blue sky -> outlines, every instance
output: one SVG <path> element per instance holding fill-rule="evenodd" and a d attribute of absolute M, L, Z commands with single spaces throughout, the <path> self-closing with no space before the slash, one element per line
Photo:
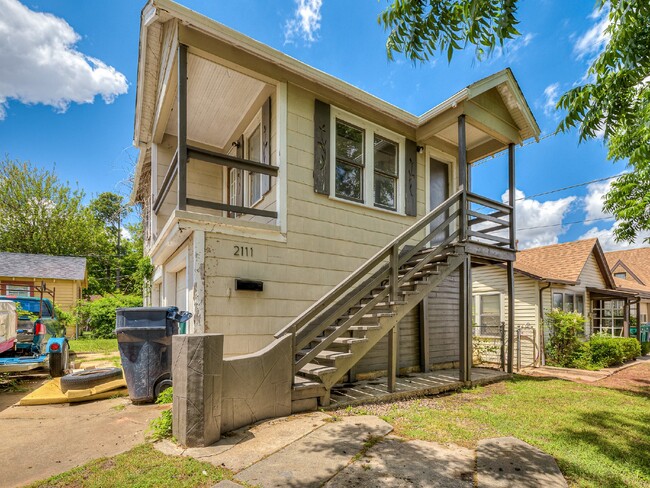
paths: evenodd
<path fill-rule="evenodd" d="M 28 160 L 50 169 L 54 166 L 61 178 L 77 184 L 92 196 L 104 191 L 127 192 L 121 181 L 126 179 L 138 153 L 132 147 L 140 9 L 145 2 L 116 0 L 110 2 L 59 0 L 36 1 L 0 0 L 0 104 L 0 151 L 13 159 Z M 593 13 L 594 2 L 568 2 L 561 0 L 520 0 L 520 36 L 487 61 L 477 62 L 471 50 L 457 54 L 449 65 L 444 57 L 417 67 L 400 58 L 389 63 L 384 48 L 386 35 L 376 18 L 388 1 L 300 0 L 277 0 L 271 3 L 254 0 L 184 0 L 182 4 L 411 112 L 421 114 L 465 86 L 507 66 L 512 68 L 544 134 L 553 133 L 560 116 L 551 109 L 556 97 L 584 77 L 589 62 L 602 46 L 602 18 Z M 602 214 L 599 203 L 607 182 L 520 200 L 520 236 L 524 245 L 545 244 L 598 235 L 607 248 L 615 247 L 610 230 L 614 222 Z M 577 134 L 563 134 L 517 149 L 517 188 L 528 196 L 621 173 L 626 165 L 607 162 L 605 146 L 598 140 L 578 145 Z M 498 199 L 506 188 L 505 158 L 499 156 L 478 166 L 473 173 L 476 191 Z M 63 57 L 52 56 L 44 69 L 38 47 L 49 43 L 55 53 L 62 49 Z M 11 32 L 27 21 L 30 28 Z M 589 223 L 567 224 L 588 219 Z"/>

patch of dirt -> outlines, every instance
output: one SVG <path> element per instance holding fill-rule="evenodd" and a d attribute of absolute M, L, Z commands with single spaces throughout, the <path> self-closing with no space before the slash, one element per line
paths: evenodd
<path fill-rule="evenodd" d="M 646 395 L 650 397 L 650 361 L 644 361 L 634 366 L 626 368 L 606 378 L 593 383 L 594 385 L 614 389 L 639 393 Z"/>

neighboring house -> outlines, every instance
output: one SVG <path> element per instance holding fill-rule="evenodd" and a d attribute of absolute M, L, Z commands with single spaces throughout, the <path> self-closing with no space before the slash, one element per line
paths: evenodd
<path fill-rule="evenodd" d="M 132 199 L 143 206 L 146 251 L 155 266 L 151 295 L 145 299 L 153 305 L 174 305 L 193 312 L 189 333 L 224 333 L 226 357 L 277 347 L 290 336 L 295 387 L 308 384 L 326 404 L 330 388 L 338 381 L 389 373 L 389 388 L 397 371 L 426 370 L 433 367 L 460 367 L 461 380 L 469 380 L 471 365 L 469 274 L 472 261 L 513 263 L 515 235 L 509 223 L 514 195 L 514 146 L 539 135 L 539 128 L 511 71 L 506 69 L 469 86 L 418 117 L 168 0 L 151 0 L 142 11 L 134 143 L 140 150 Z M 504 150 L 509 151 L 510 203 L 495 202 L 468 191 L 472 163 Z M 447 89 L 432 85 L 431 92 Z"/>
<path fill-rule="evenodd" d="M 634 293 L 638 296 L 631 308 L 631 314 L 635 317 L 640 317 L 640 324 L 647 324 L 650 311 L 650 247 L 608 252 L 605 255 L 617 287 L 622 290 Z"/>
<path fill-rule="evenodd" d="M 594 238 L 518 251 L 515 266 L 515 327 L 533 327 L 538 354 L 544 341 L 544 316 L 550 309 L 558 309 L 579 312 L 585 316 L 585 334 L 605 333 L 614 336 L 627 336 L 629 332 L 627 325 L 630 304 L 634 301 L 635 293 L 617 288 L 599 241 Z M 505 320 L 509 305 L 506 289 L 506 271 L 500 266 L 482 266 L 472 270 L 473 283 L 475 336 L 484 336 L 483 329 L 490 331 L 490 326 Z M 529 359 L 533 351 L 529 349 L 522 353 Z M 534 359 L 539 362 L 540 357 L 537 353 Z"/>
<path fill-rule="evenodd" d="M 0 252 L 0 295 L 23 296 L 39 296 L 40 292 L 38 289 L 45 283 L 46 288 L 54 293 L 54 297 L 46 293 L 43 297 L 52 299 L 63 311 L 71 311 L 78 300 L 82 298 L 82 288 L 87 287 L 86 257 L 53 256 L 49 255 Z"/>

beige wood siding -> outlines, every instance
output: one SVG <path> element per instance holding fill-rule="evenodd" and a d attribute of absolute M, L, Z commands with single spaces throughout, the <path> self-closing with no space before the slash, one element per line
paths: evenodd
<path fill-rule="evenodd" d="M 313 129 L 314 95 L 290 84 L 288 91 L 287 164 L 287 228 L 286 243 L 252 238 L 239 238 L 213 232 L 206 232 L 205 274 L 206 278 L 206 332 L 218 332 L 226 334 L 225 353 L 232 355 L 255 351 L 269 343 L 275 333 L 353 271 L 393 238 L 414 222 L 417 218 L 338 201 L 313 191 Z M 236 277 L 264 280 L 264 292 L 245 292 L 234 290 Z M 424 157 L 418 157 L 418 209 L 421 216 L 424 212 Z M 235 246 L 253 247 L 253 256 L 234 256 Z M 399 184 L 404 184 L 403 174 Z"/>

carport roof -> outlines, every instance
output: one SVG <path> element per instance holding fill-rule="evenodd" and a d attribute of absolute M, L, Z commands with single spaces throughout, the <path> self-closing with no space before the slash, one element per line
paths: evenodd
<path fill-rule="evenodd" d="M 39 254 L 16 253 L 0 252 L 0 276 L 11 277 L 52 279 L 85 280 L 86 276 L 86 258 L 82 257 L 58 256 Z"/>

